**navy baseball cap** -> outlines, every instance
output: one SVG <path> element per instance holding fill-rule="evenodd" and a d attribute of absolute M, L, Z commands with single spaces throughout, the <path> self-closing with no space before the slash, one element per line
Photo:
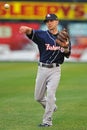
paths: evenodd
<path fill-rule="evenodd" d="M 45 23 L 49 20 L 58 20 L 58 17 L 54 14 L 47 14 L 44 21 Z"/>

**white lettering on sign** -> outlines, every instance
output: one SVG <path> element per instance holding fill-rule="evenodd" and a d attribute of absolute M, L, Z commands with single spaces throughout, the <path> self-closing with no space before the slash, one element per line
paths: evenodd
<path fill-rule="evenodd" d="M 8 26 L 0 26 L 0 38 L 8 38 L 12 36 L 12 28 Z"/>

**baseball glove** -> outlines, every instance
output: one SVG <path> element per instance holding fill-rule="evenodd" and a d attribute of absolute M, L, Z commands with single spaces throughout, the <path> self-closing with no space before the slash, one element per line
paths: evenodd
<path fill-rule="evenodd" d="M 60 46 L 64 48 L 67 48 L 69 45 L 69 35 L 66 29 L 63 29 L 63 30 L 59 32 L 56 39 L 56 43 Z"/>

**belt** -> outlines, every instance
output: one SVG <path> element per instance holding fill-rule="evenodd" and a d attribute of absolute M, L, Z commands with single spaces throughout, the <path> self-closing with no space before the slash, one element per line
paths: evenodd
<path fill-rule="evenodd" d="M 58 67 L 60 65 L 57 63 L 48 64 L 40 62 L 39 63 L 38 65 L 41 67 L 51 68 Z"/>

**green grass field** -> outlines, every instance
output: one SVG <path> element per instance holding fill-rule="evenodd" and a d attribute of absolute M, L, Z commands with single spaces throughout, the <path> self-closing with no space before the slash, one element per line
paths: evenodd
<path fill-rule="evenodd" d="M 65 63 L 61 66 L 62 70 L 62 74 L 60 83 L 56 94 L 57 100 L 56 104 L 58 105 L 58 111 L 54 113 L 53 118 L 53 126 L 49 128 L 39 128 L 38 125 L 41 122 L 44 111 L 40 104 L 35 101 L 34 98 L 34 89 L 35 79 L 37 71 L 37 63 L 28 63 L 30 62 L 24 63 L 15 63 L 7 62 L 5 63 L 1 62 L 0 65 L 0 130 L 40 130 L 38 129 L 45 130 L 49 129 L 52 130 L 87 130 L 87 63 Z"/>

